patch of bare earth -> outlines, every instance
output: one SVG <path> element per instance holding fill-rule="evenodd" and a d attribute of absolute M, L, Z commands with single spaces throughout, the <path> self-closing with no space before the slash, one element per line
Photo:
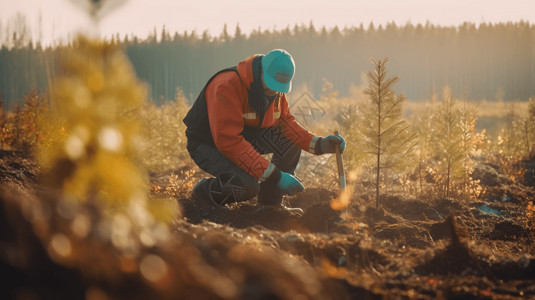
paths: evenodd
<path fill-rule="evenodd" d="M 228 209 L 214 208 L 207 203 L 195 201 L 186 193 L 177 199 L 182 208 L 182 217 L 171 226 L 171 234 L 168 239 L 150 247 L 141 247 L 136 256 L 126 256 L 92 231 L 83 239 L 78 238 L 69 230 L 72 221 L 58 212 L 58 201 L 51 193 L 40 189 L 37 184 L 38 170 L 31 162 L 21 160 L 14 155 L 3 155 L 0 161 L 1 186 L 0 190 L 1 210 L 0 258 L 2 278 L 7 278 L 1 299 L 76 299 L 84 297 L 94 299 L 398 299 L 444 299 L 448 298 L 519 299 L 535 297 L 535 259 L 534 234 L 525 224 L 525 207 L 535 194 L 531 188 L 492 177 L 485 196 L 478 202 L 444 199 L 433 201 L 402 194 L 385 194 L 377 208 L 355 196 L 348 209 L 337 211 L 331 209 L 330 200 L 336 196 L 336 191 L 321 189 L 308 189 L 298 195 L 286 199 L 287 205 L 304 208 L 304 215 L 294 214 L 275 209 L 259 209 L 254 200 L 232 206 Z M 71 256 L 59 258 L 51 254 L 50 242 L 58 233 L 70 240 Z M 142 267 L 147 258 L 161 258 L 151 270 L 161 277 L 148 278 Z M 32 217 L 33 207 L 40 207 L 47 217 L 43 219 Z"/>

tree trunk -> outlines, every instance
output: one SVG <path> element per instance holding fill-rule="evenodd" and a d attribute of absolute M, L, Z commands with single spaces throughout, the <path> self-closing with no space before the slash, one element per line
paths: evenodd
<path fill-rule="evenodd" d="M 447 172 L 446 185 L 445 197 L 446 199 L 449 195 L 450 179 L 451 163 L 451 162 L 448 158 Z"/>
<path fill-rule="evenodd" d="M 377 160 L 376 183 L 376 208 L 378 208 L 380 192 L 380 166 L 381 146 L 381 110 L 382 98 L 381 91 L 382 85 L 381 87 L 382 80 L 381 76 L 382 72 L 382 65 L 379 61 L 378 70 L 378 82 L 377 86 L 378 98 L 378 116 L 377 137 Z"/>
<path fill-rule="evenodd" d="M 376 181 L 376 208 L 378 208 L 379 199 L 380 191 L 380 151 L 378 148 L 377 158 L 377 162 Z"/>

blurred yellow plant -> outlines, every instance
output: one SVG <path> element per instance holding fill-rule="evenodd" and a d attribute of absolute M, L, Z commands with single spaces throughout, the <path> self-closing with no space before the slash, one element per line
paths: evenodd
<path fill-rule="evenodd" d="M 158 215 L 167 221 L 171 221 L 178 215 L 178 207 L 176 201 L 168 199 L 164 201 L 150 201 L 148 194 L 150 187 L 148 178 L 140 163 L 144 143 L 143 124 L 140 120 L 140 108 L 144 106 L 148 88 L 136 78 L 134 70 L 127 58 L 118 47 L 81 37 L 74 44 L 72 48 L 66 49 L 62 56 L 59 75 L 51 85 L 51 106 L 46 133 L 50 142 L 40 147 L 40 163 L 46 171 L 42 182 L 50 188 L 60 190 L 64 199 L 77 203 L 92 202 L 103 208 L 105 214 L 127 213 L 131 218 L 131 223 L 139 223 L 139 215 L 147 215 L 147 226 Z M 51 138 L 59 133 L 64 131 L 63 138 Z M 162 214 L 162 209 L 168 212 Z"/>

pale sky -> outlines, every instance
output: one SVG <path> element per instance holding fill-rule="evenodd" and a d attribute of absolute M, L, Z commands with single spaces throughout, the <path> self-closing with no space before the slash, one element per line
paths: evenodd
<path fill-rule="evenodd" d="M 24 14 L 34 39 L 41 35 L 44 43 L 48 45 L 52 40 L 65 39 L 79 32 L 90 32 L 105 37 L 118 33 L 122 36 L 133 34 L 143 38 L 155 28 L 160 32 L 164 24 L 171 33 L 196 30 L 200 34 L 206 30 L 212 35 L 219 35 L 226 22 L 229 34 L 233 34 L 237 23 L 245 34 L 255 29 L 280 29 L 297 24 L 308 24 L 312 21 L 317 30 L 325 25 L 329 29 L 337 25 L 341 28 L 345 26 L 358 26 L 362 23 L 366 28 L 371 21 L 376 25 L 394 22 L 400 26 L 409 22 L 414 24 L 430 22 L 442 26 L 456 26 L 466 22 L 478 24 L 484 22 L 508 22 L 527 21 L 531 24 L 535 24 L 535 0 L 268 0 L 192 0 L 188 1 L 172 0 L 108 0 L 108 4 L 114 1 L 125 3 L 105 14 L 95 30 L 87 13 L 80 7 L 80 3 L 90 0 L 0 0 L 0 40 L 4 40 L 9 27 L 13 27 L 15 17 L 18 12 Z M 39 33 L 39 22 L 42 29 Z"/>

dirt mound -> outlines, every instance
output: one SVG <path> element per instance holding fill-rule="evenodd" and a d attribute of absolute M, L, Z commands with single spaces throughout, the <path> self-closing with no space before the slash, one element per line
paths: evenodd
<path fill-rule="evenodd" d="M 407 223 L 403 223 L 399 224 L 395 224 L 383 226 L 376 231 L 373 236 L 380 239 L 392 241 L 402 246 L 408 246 L 416 248 L 423 249 L 430 246 L 431 241 L 426 230 L 420 226 Z"/>
<path fill-rule="evenodd" d="M 364 213 L 363 220 L 363 221 L 371 226 L 375 226 L 378 224 L 395 224 L 400 222 L 400 219 L 395 217 L 395 216 L 381 208 L 378 209 L 374 207 L 367 207 Z"/>
<path fill-rule="evenodd" d="M 251 226 L 260 225 L 268 229 L 273 230 L 284 231 L 292 229 L 302 231 L 296 220 L 299 219 L 299 216 L 290 212 L 270 207 L 260 207 L 255 203 L 245 203 L 233 205 L 230 209 L 226 208 L 215 207 L 208 203 L 197 201 L 188 197 L 177 199 L 183 208 L 183 214 L 186 220 L 194 224 L 198 224 L 205 220 L 220 224 L 224 224 L 236 228 L 246 228 Z"/>
<path fill-rule="evenodd" d="M 438 220 L 442 219 L 441 214 L 431 207 L 429 203 L 424 202 L 414 199 L 409 199 L 405 196 L 397 195 L 384 195 L 381 199 L 379 203 L 387 210 L 393 213 L 395 213 L 407 220 L 413 221 L 434 220 Z"/>
<path fill-rule="evenodd" d="M 531 280 L 535 278 L 535 258 L 530 255 L 515 255 L 511 256 L 502 254 L 500 255 L 484 246 L 469 246 L 469 237 L 454 216 L 449 216 L 442 225 L 449 228 L 450 241 L 446 248 L 435 250 L 432 256 L 416 267 L 415 271 L 419 274 L 430 276 L 449 276 L 461 274 L 464 277 L 461 281 L 471 281 L 464 278 L 469 277 L 483 278 L 491 280 L 506 280 L 510 281 L 515 280 Z M 494 284 L 484 283 L 489 286 L 486 290 L 489 296 L 494 292 L 511 296 L 523 296 L 525 292 L 534 295 L 535 289 L 535 285 L 525 284 L 520 291 L 514 287 L 498 287 Z M 500 222 L 495 228 L 519 229 L 513 227 L 508 223 Z M 468 285 L 473 283 L 462 283 Z M 513 282 L 513 286 L 517 284 Z"/>
<path fill-rule="evenodd" d="M 439 222 L 432 224 L 429 229 L 429 233 L 433 239 L 433 240 L 437 241 L 441 239 L 448 239 L 450 238 L 452 233 L 451 230 L 451 226 L 446 222 Z"/>
<path fill-rule="evenodd" d="M 477 270 L 482 269 L 478 260 L 471 252 L 466 245 L 467 233 L 458 223 L 454 215 L 450 215 L 443 223 L 444 227 L 448 228 L 448 232 L 450 236 L 450 243 L 445 249 L 437 251 L 432 258 L 427 261 L 423 264 L 417 267 L 417 272 L 424 274 L 438 274 L 442 275 L 457 274 L 467 269 Z"/>
<path fill-rule="evenodd" d="M 510 241 L 514 241 L 520 238 L 528 236 L 528 232 L 522 225 L 518 224 L 511 220 L 505 220 L 495 224 L 493 229 L 489 236 L 493 239 L 499 240 Z"/>
<path fill-rule="evenodd" d="M 341 215 L 342 211 L 335 211 L 330 208 L 330 201 L 336 194 L 324 189 L 310 189 L 299 195 L 286 199 L 284 204 L 290 207 L 299 207 L 303 209 L 305 213 L 301 215 L 297 213 L 293 213 L 273 207 L 265 206 L 259 206 L 255 199 L 248 202 L 232 205 L 228 208 L 224 208 L 214 207 L 209 203 L 201 201 L 196 201 L 190 197 L 183 197 L 178 200 L 182 206 L 184 215 L 187 220 L 192 223 L 197 224 L 205 220 L 220 224 L 224 224 L 236 228 L 245 228 L 258 225 L 270 230 L 285 231 L 293 230 L 304 233 L 310 232 L 319 233 L 349 233 L 352 231 L 342 224 Z"/>
<path fill-rule="evenodd" d="M 494 165 L 488 164 L 482 164 L 477 164 L 473 172 L 472 177 L 475 180 L 480 180 L 480 183 L 486 186 L 498 186 L 504 184 L 509 184 L 511 181 L 497 171 L 498 167 Z"/>
<path fill-rule="evenodd" d="M 441 220 L 451 214 L 458 214 L 463 210 L 465 209 L 464 205 L 458 201 L 456 201 L 450 198 L 443 198 L 437 201 L 436 201 L 433 207 L 434 211 L 435 209 L 438 214 L 438 216 Z"/>
<path fill-rule="evenodd" d="M 330 209 L 330 202 L 319 202 L 313 204 L 307 208 L 306 212 L 303 217 L 302 223 L 310 232 L 327 234 L 332 232 L 349 234 L 353 231 L 349 228 L 341 225 L 343 221 L 341 218 L 340 212 Z"/>

